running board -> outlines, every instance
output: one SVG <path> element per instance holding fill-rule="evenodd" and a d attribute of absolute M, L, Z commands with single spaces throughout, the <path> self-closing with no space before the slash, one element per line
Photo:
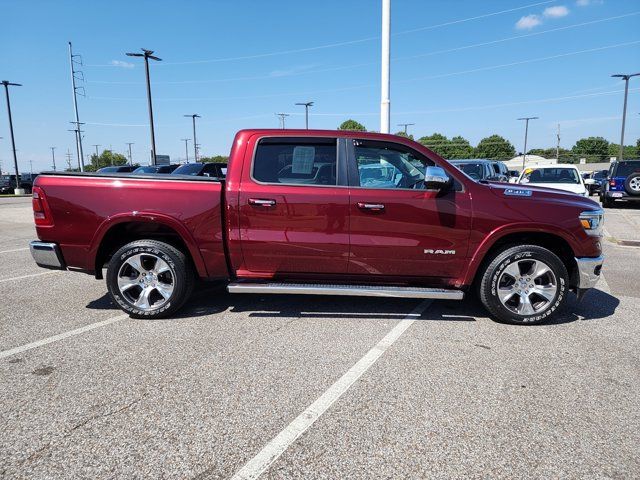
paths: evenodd
<path fill-rule="evenodd" d="M 234 282 L 229 284 L 227 288 L 229 293 L 279 294 L 327 295 L 408 298 L 440 299 L 447 300 L 462 300 L 465 293 L 459 290 L 447 289 L 372 285 L 340 285 L 318 284 L 288 283 L 266 283 Z"/>

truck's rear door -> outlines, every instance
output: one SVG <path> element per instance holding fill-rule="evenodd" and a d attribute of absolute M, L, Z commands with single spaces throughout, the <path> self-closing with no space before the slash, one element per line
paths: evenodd
<path fill-rule="evenodd" d="M 346 273 L 349 249 L 349 195 L 344 167 L 344 141 L 331 137 L 259 136 L 252 137 L 247 146 L 238 202 L 240 237 L 242 249 L 243 265 L 238 270 L 238 274 L 319 273 L 339 274 Z"/>

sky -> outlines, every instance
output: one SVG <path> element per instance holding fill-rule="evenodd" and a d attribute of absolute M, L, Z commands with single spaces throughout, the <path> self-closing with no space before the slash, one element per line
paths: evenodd
<path fill-rule="evenodd" d="M 380 58 L 381 0 L 268 1 L 230 0 L 192 1 L 70 1 L 0 0 L 3 23 L 0 33 L 0 79 L 23 84 L 10 90 L 20 171 L 51 169 L 51 146 L 56 146 L 56 164 L 65 166 L 67 150 L 76 162 L 71 94 L 68 41 L 82 58 L 85 96 L 78 99 L 85 155 L 106 148 L 125 153 L 131 141 L 134 162 L 148 164 L 150 145 L 143 62 L 124 53 L 152 49 L 163 61 L 150 64 L 157 152 L 171 156 L 172 163 L 186 160 L 184 138 L 192 138 L 191 119 L 182 115 L 198 113 L 197 135 L 202 155 L 228 154 L 237 129 L 280 126 L 276 113 L 288 113 L 286 127 L 304 127 L 304 110 L 294 103 L 312 101 L 310 128 L 333 129 L 350 117 L 374 131 L 380 128 Z M 530 124 L 528 148 L 555 147 L 557 124 L 561 125 L 561 147 L 570 148 L 578 138 L 595 135 L 619 143 L 624 83 L 610 74 L 640 72 L 640 0 L 580 0 L 554 1 L 516 0 L 391 0 L 391 125 L 414 123 L 409 130 L 416 138 L 436 132 L 449 136 L 462 135 L 474 145 L 483 137 L 496 133 L 509 139 L 519 152 L 523 149 L 524 126 L 518 117 L 537 116 Z M 640 136 L 640 79 L 631 79 L 625 144 L 634 143 Z M 5 98 L 0 99 L 0 158 L 3 172 L 13 168 Z"/>

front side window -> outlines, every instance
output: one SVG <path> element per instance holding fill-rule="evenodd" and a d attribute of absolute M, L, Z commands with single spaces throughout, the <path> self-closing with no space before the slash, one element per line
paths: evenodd
<path fill-rule="evenodd" d="M 485 169 L 485 164 L 481 162 L 466 162 L 464 163 L 454 163 L 455 166 L 469 177 L 474 180 L 481 180 L 488 176 Z"/>
<path fill-rule="evenodd" d="M 557 184 L 561 183 L 568 184 L 580 184 L 581 182 L 580 177 L 576 169 L 570 168 L 529 168 L 524 171 L 524 173 L 520 183 L 540 183 Z"/>
<path fill-rule="evenodd" d="M 253 167 L 253 178 L 258 182 L 303 185 L 337 185 L 337 143 L 335 138 L 317 138 L 313 139 L 305 138 L 300 139 L 283 137 L 284 138 L 269 138 L 260 140 L 256 149 Z"/>
<path fill-rule="evenodd" d="M 424 174 L 426 166 L 432 166 L 434 163 L 413 151 L 400 145 L 374 141 L 357 140 L 353 143 L 360 186 L 365 188 L 404 189 L 424 188 Z"/>

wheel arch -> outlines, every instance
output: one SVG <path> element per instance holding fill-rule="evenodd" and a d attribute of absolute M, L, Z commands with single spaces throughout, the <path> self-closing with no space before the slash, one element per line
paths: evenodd
<path fill-rule="evenodd" d="M 207 277 L 207 271 L 204 261 L 195 241 L 186 226 L 174 218 L 157 214 L 125 214 L 107 219 L 98 229 L 89 249 L 91 257 L 94 258 L 94 272 L 97 279 L 102 279 L 102 268 L 109 260 L 114 252 L 124 245 L 136 240 L 149 239 L 163 241 L 182 251 L 190 261 L 200 277 Z"/>

